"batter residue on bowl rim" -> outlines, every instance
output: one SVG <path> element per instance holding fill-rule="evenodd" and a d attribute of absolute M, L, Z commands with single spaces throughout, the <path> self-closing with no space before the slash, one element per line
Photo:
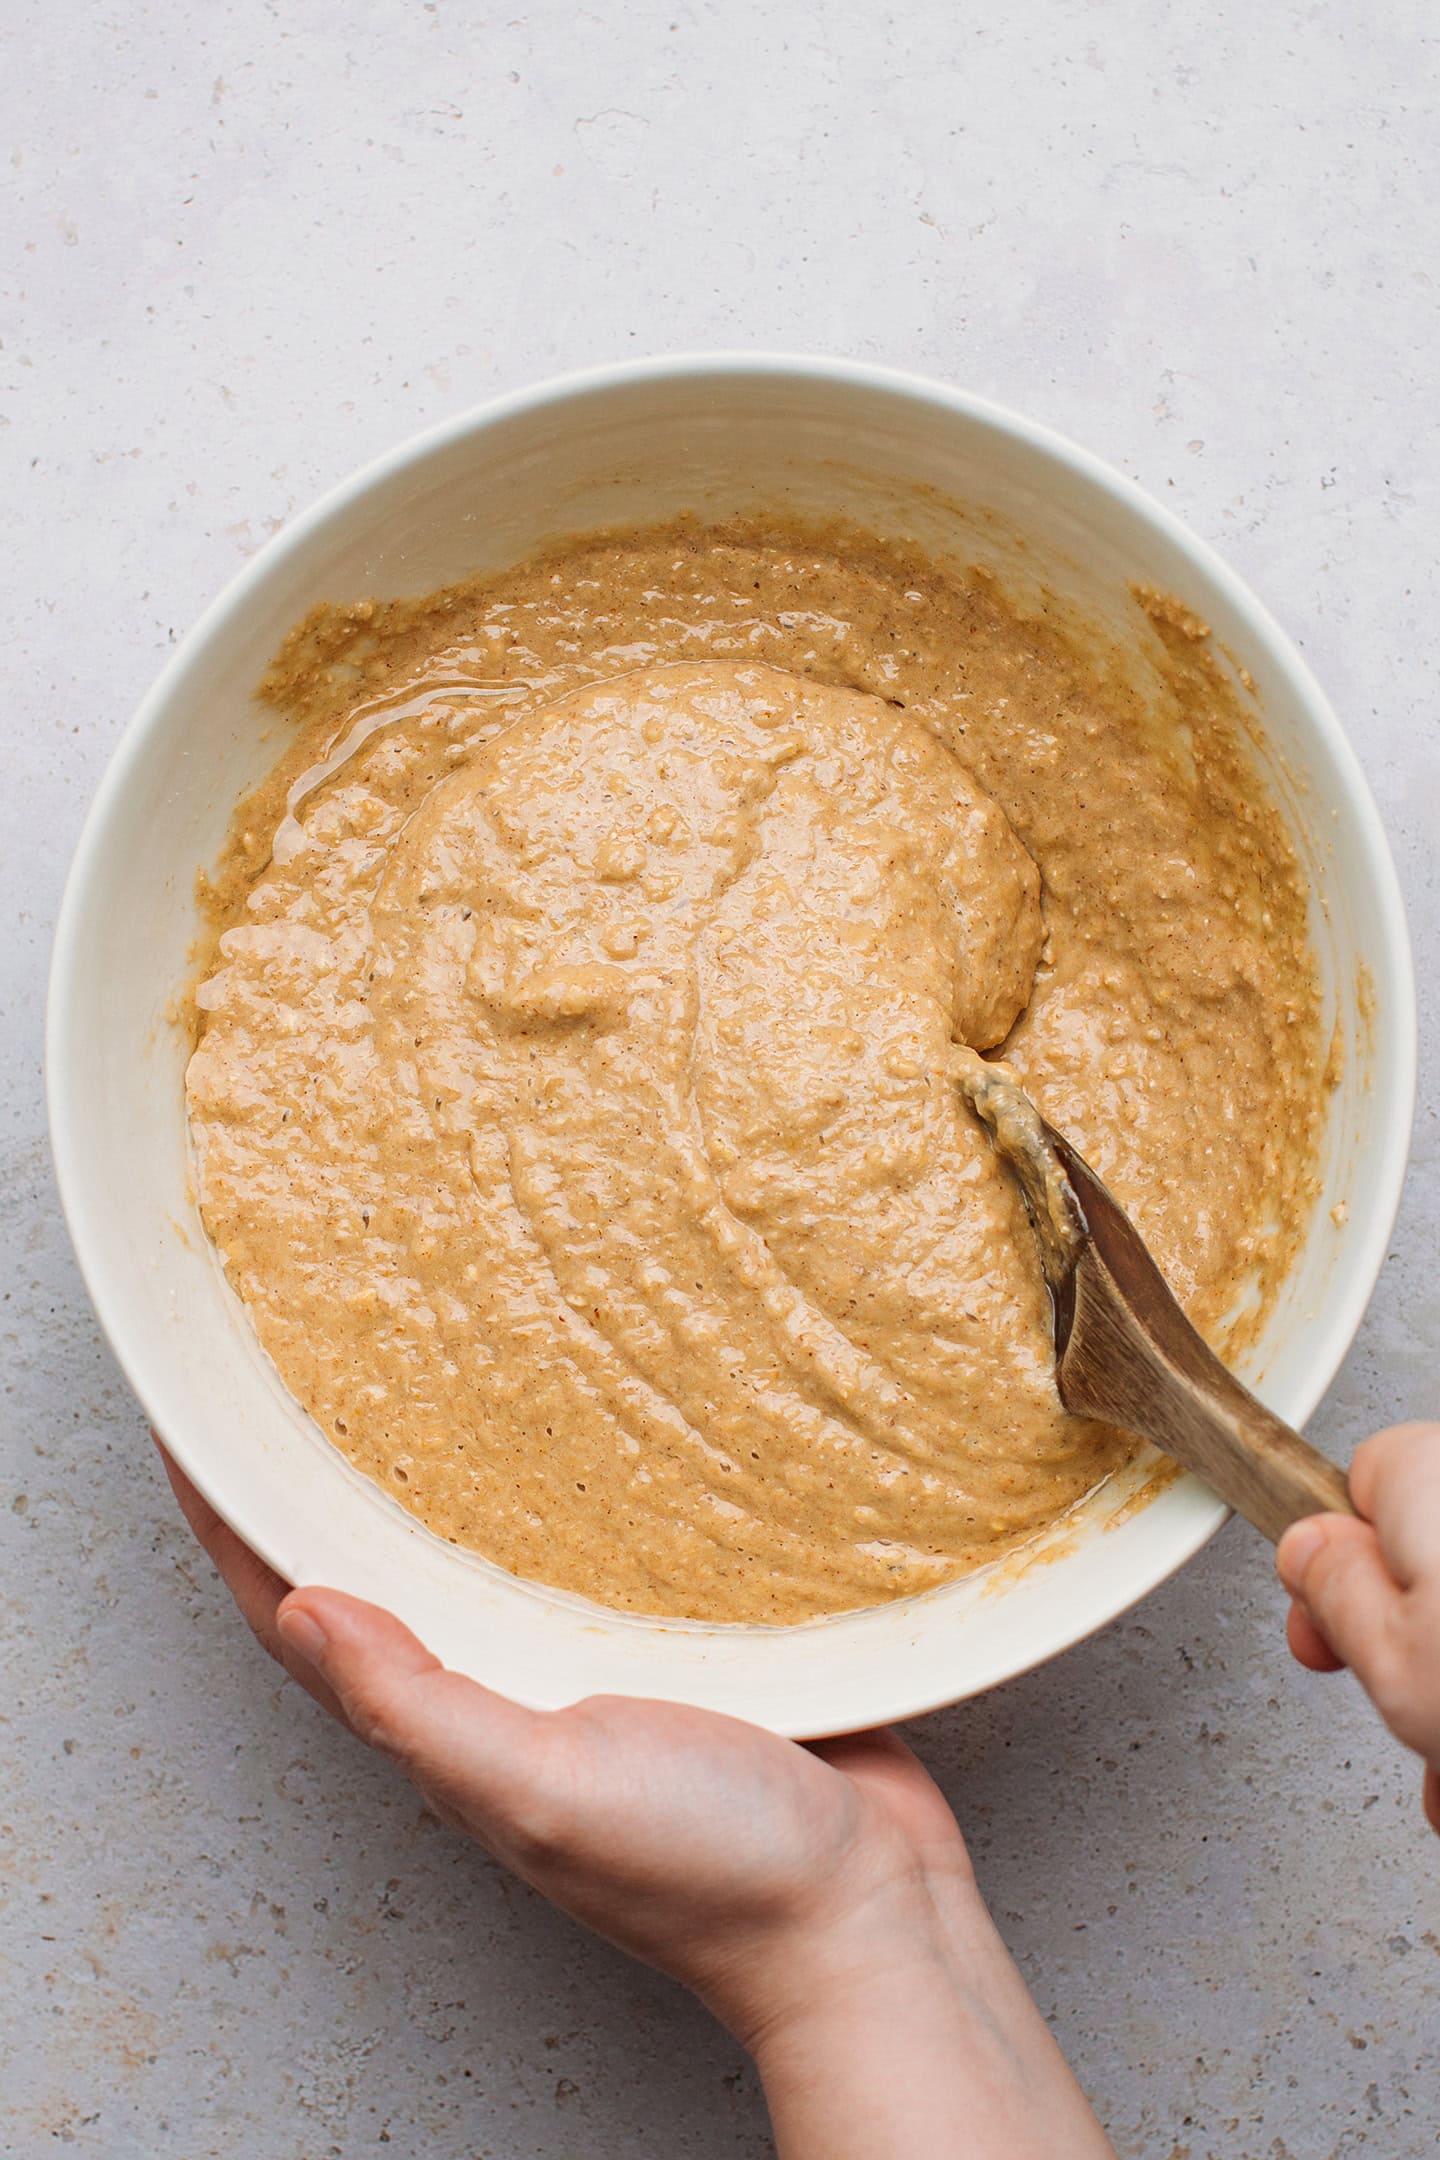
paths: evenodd
<path fill-rule="evenodd" d="M 296 732 L 272 779 L 244 805 L 209 899 L 217 933 L 202 978 L 187 1089 L 203 1220 L 282 1377 L 339 1448 L 436 1530 L 515 1571 L 624 1609 L 782 1623 L 901 1596 L 963 1574 L 1049 1524 L 1123 1459 L 1124 1441 L 1059 1409 L 1042 1281 L 1018 1196 L 948 1074 L 951 1045 L 997 1049 L 1130 1210 L 1199 1327 L 1231 1347 L 1263 1317 L 1306 1226 L 1323 1108 L 1323 1056 L 1303 879 L 1202 626 L 1144 595 L 1135 614 L 1162 664 L 1144 693 L 1115 655 L 1007 602 L 995 584 L 839 526 L 680 523 L 583 537 L 512 570 L 418 600 L 320 608 L 292 634 L 263 688 Z"/>

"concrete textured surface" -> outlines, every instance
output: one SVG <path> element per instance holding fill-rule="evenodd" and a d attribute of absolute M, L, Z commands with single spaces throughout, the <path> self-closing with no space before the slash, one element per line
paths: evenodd
<path fill-rule="evenodd" d="M 1376 1301 L 1314 1429 L 1343 1456 L 1369 1427 L 1440 1404 L 1440 747 L 1435 560 L 1440 531 L 1437 23 L 1429 1 L 1190 8 L 1149 0 L 788 7 L 743 0 L 516 0 L 512 11 L 448 0 L 153 0 L 145 7 L 10 0 L 4 11 L 1 451 L 8 566 L 3 647 L 3 1460 L 0 1464 L 0 2150 L 29 2159 L 63 2144 L 125 2160 L 346 2156 L 760 2155 L 770 2148 L 755 2078 L 735 2047 L 681 1994 L 585 1937 L 432 1821 L 400 1779 L 333 1729 L 255 1653 L 174 1516 L 132 1401 L 95 1329 L 56 1211 L 41 1108 L 40 1029 L 49 929 L 79 821 L 119 729 L 176 637 L 241 560 L 320 489 L 416 427 L 557 368 L 643 351 L 731 345 L 833 350 L 926 369 L 1028 410 L 1116 461 L 1218 544 L 1296 636 L 1338 704 L 1380 801 L 1408 894 L 1426 1012 L 1412 1180 Z M 1044 1671 L 914 1732 L 966 1825 L 1000 1923 L 1123 2153 L 1161 2160 L 1419 2160 L 1440 2135 L 1440 1851 L 1419 1820 L 1416 1775 L 1349 1684 L 1291 1669 L 1266 1551 L 1236 1527 L 1135 1615 Z"/>

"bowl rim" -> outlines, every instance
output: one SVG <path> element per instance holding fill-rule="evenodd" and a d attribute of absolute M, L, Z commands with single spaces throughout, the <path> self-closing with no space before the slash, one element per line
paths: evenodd
<path fill-rule="evenodd" d="M 625 386 L 772 376 L 876 392 L 986 427 L 1058 463 L 1160 533 L 1221 595 L 1289 684 L 1321 741 L 1349 803 L 1376 906 L 1372 928 L 1388 974 L 1374 1024 L 1372 1067 L 1377 1106 L 1368 1169 L 1384 1203 L 1372 1210 L 1363 1238 L 1346 1255 L 1329 1348 L 1318 1360 L 1304 1415 L 1311 1416 L 1348 1352 L 1378 1280 L 1400 1205 L 1411 1144 L 1418 1070 L 1418 1027 L 1413 957 L 1399 880 L 1376 804 L 1360 763 L 1323 689 L 1281 625 L 1211 545 L 1140 484 L 1067 436 L 990 398 L 902 369 L 851 359 L 799 353 L 721 349 L 631 358 L 569 371 L 483 401 L 411 435 L 334 484 L 272 536 L 232 576 L 185 633 L 116 740 L 80 829 L 57 914 L 48 978 L 44 1039 L 44 1077 L 51 1147 L 62 1211 L 87 1295 L 122 1373 L 149 1417 L 163 1429 L 164 1376 L 126 1335 L 109 1283 L 81 1158 L 85 1106 L 65 1044 L 80 1022 L 74 1009 L 75 974 L 95 856 L 145 746 L 195 656 L 286 558 L 376 488 L 436 452 L 509 421 Z M 1186 1535 L 1174 1538 L 1163 1573 L 1139 1585 L 1119 1582 L 1062 1644 L 1006 1669 L 1013 1678 L 1086 1639 L 1160 1587 L 1210 1540 L 1230 1512 L 1211 1494 L 1208 1507 L 1196 1505 Z M 275 1557 L 244 1503 L 189 1456 L 185 1432 L 166 1432 L 166 1442 L 209 1502 L 272 1565 Z M 961 1699 L 933 1679 L 925 1686 L 895 1692 L 892 1720 L 921 1715 Z"/>

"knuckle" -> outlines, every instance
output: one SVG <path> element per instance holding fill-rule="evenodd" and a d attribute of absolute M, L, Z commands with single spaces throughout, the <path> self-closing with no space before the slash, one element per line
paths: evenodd
<path fill-rule="evenodd" d="M 567 1822 L 563 1814 L 541 1795 L 528 1797 L 523 1809 L 514 1814 L 508 1828 L 507 1842 L 521 1873 L 532 1874 L 546 1873 L 569 1858 L 570 1847 Z"/>
<path fill-rule="evenodd" d="M 562 1720 L 574 1713 L 560 1713 L 554 1721 L 538 1729 L 534 1737 L 532 1761 L 528 1764 L 521 1797 L 514 1806 L 507 1827 L 507 1842 L 522 1873 L 552 1872 L 576 1857 L 578 1818 L 568 1733 Z"/>
<path fill-rule="evenodd" d="M 1327 1541 L 1315 1554 L 1306 1572 L 1303 1585 L 1303 1604 L 1322 1630 L 1344 1627 L 1349 1617 L 1350 1599 L 1347 1593 L 1349 1570 L 1346 1556 L 1334 1539 Z"/>
<path fill-rule="evenodd" d="M 403 1762 L 407 1752 L 402 1733 L 394 1716 L 392 1707 L 383 1699 L 352 1692 L 342 1699 L 346 1715 L 354 1731 L 364 1744 L 392 1761 Z"/>
<path fill-rule="evenodd" d="M 443 1786 L 426 1779 L 417 1779 L 416 1784 L 427 1807 L 440 1822 L 450 1829 L 474 1837 L 479 1836 L 468 1812 L 460 1801 L 449 1794 Z"/>

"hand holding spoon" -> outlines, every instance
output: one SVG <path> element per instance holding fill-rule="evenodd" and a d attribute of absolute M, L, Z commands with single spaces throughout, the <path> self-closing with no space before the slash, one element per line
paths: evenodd
<path fill-rule="evenodd" d="M 1009 1070 L 957 1046 L 952 1053 L 952 1075 L 1021 1187 L 1035 1232 L 1051 1300 L 1059 1395 L 1067 1411 L 1121 1427 L 1154 1444 L 1208 1483 L 1224 1501 L 1275 1543 L 1292 1521 L 1317 1512 L 1354 1513 L 1343 1472 L 1256 1399 L 1225 1367 L 1186 1318 L 1137 1231 L 1097 1175 L 1039 1113 Z"/>

